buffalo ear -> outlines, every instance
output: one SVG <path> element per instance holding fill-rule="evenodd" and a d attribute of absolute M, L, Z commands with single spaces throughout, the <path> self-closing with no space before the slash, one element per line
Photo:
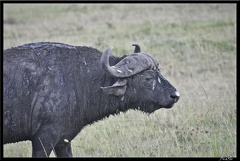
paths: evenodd
<path fill-rule="evenodd" d="M 104 92 L 108 95 L 123 96 L 125 94 L 127 87 L 127 80 L 125 79 L 119 79 L 118 81 L 111 86 L 105 87 L 100 87 L 103 89 L 103 93 Z"/>

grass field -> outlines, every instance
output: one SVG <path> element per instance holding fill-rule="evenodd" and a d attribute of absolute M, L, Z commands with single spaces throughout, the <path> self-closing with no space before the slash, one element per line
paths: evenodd
<path fill-rule="evenodd" d="M 73 45 L 83 45 L 95 47 L 102 51 L 110 46 L 114 46 L 112 54 L 119 56 L 125 54 L 130 54 L 133 50 L 132 43 L 137 42 L 142 45 L 142 50 L 151 54 L 159 61 L 162 73 L 177 89 L 181 95 L 179 102 L 171 109 L 161 109 L 150 115 L 137 111 L 132 110 L 97 122 L 84 128 L 72 142 L 73 152 L 74 157 L 196 157 L 236 157 L 236 140 L 237 136 L 236 131 L 236 32 L 236 4 L 230 4 L 4 4 L 4 49 L 30 42 L 45 41 L 61 42 Z M 29 141 L 4 145 L 4 157 L 31 157 L 31 145 Z M 55 157 L 53 152 L 50 157 Z"/>

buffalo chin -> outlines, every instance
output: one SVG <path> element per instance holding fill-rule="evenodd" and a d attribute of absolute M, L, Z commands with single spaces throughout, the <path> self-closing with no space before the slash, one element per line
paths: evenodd
<path fill-rule="evenodd" d="M 156 105 L 158 104 L 153 105 L 143 106 L 138 107 L 138 111 L 139 109 L 141 111 L 149 114 L 155 112 L 157 110 L 161 109 L 162 108 L 169 109 L 173 107 L 174 105 L 174 103 L 170 103 L 172 104 L 164 105 L 158 105 L 160 104 Z"/>
<path fill-rule="evenodd" d="M 161 108 L 167 108 L 168 109 L 173 107 L 174 106 L 174 102 L 173 104 L 170 104 L 166 106 L 162 106 Z"/>
<path fill-rule="evenodd" d="M 149 114 L 152 113 L 161 108 L 162 108 L 164 107 L 157 105 L 159 104 L 145 104 L 140 106 L 137 108 L 137 109 L 141 111 Z"/>

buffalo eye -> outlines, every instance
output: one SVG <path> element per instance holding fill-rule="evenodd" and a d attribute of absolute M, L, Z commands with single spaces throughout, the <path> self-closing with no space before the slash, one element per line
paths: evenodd
<path fill-rule="evenodd" d="M 152 77 L 148 77 L 144 79 L 147 81 L 150 81 L 154 79 Z"/>
<path fill-rule="evenodd" d="M 154 78 L 150 77 L 146 77 L 144 83 L 145 86 L 149 88 L 153 88 L 152 87 L 154 83 Z"/>
<path fill-rule="evenodd" d="M 148 77 L 144 79 L 146 80 L 146 81 L 151 83 L 152 82 L 154 78 L 150 77 Z"/>

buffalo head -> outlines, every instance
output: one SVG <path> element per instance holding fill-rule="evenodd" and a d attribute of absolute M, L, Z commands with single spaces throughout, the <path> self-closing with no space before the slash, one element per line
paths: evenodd
<path fill-rule="evenodd" d="M 101 59 L 101 64 L 104 71 L 109 75 L 118 79 L 112 86 L 102 87 L 103 90 L 106 94 L 121 97 L 122 100 L 127 99 L 130 104 L 136 108 L 142 111 L 149 113 L 153 112 L 160 108 L 170 108 L 180 99 L 180 95 L 177 91 L 162 75 L 158 66 L 158 63 L 153 57 L 146 53 L 141 52 L 141 47 L 137 44 L 133 44 L 135 47 L 134 53 L 127 56 L 113 66 L 109 66 L 109 57 L 112 46 L 103 52 Z"/>

